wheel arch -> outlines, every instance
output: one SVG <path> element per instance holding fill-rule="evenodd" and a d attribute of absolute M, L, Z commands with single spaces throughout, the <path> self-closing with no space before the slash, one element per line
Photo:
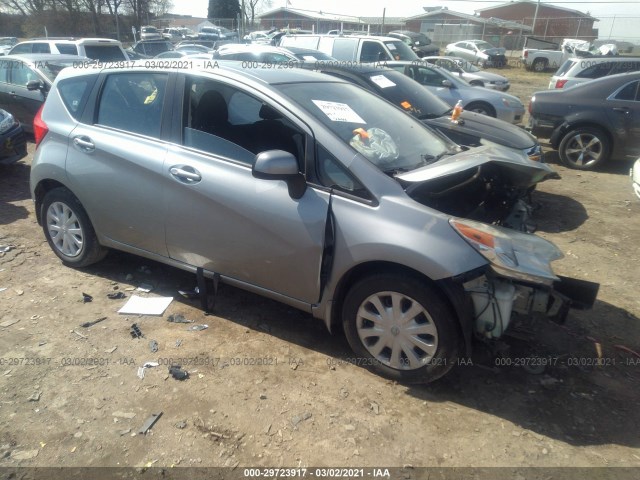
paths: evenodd
<path fill-rule="evenodd" d="M 602 131 L 606 135 L 612 150 L 614 147 L 614 140 L 612 135 L 606 126 L 596 121 L 590 120 L 580 120 L 574 122 L 568 121 L 559 126 L 551 135 L 550 142 L 554 150 L 558 150 L 560 144 L 563 138 L 572 130 L 579 128 L 594 128 Z"/>
<path fill-rule="evenodd" d="M 456 318 L 455 325 L 465 348 L 460 349 L 470 355 L 473 333 L 473 306 L 469 297 L 465 293 L 460 279 L 452 278 L 443 279 L 435 281 L 422 273 L 410 267 L 392 262 L 380 261 L 371 261 L 354 266 L 341 277 L 337 284 L 333 294 L 327 325 L 332 332 L 341 325 L 341 313 L 346 295 L 352 286 L 367 276 L 383 273 L 398 274 L 410 276 L 442 293 L 444 299 Z M 471 276 L 479 274 L 474 272 Z"/>
<path fill-rule="evenodd" d="M 42 225 L 42 214 L 41 209 L 43 200 L 46 194 L 50 191 L 56 188 L 64 188 L 68 189 L 68 187 L 60 182 L 56 180 L 50 179 L 44 179 L 39 182 L 36 186 L 34 190 L 34 195 L 36 218 L 39 225 Z"/>

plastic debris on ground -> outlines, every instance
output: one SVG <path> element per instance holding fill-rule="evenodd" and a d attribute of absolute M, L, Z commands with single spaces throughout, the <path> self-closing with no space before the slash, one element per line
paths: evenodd
<path fill-rule="evenodd" d="M 84 328 L 88 328 L 107 319 L 107 317 L 102 317 L 92 321 L 86 322 L 81 324 L 80 327 Z"/>
<path fill-rule="evenodd" d="M 159 363 L 155 362 L 146 362 L 143 366 L 138 368 L 137 374 L 138 378 L 143 379 L 144 379 L 145 375 L 145 371 L 147 368 L 151 368 L 159 366 Z"/>
<path fill-rule="evenodd" d="M 139 327 L 135 323 L 131 325 L 130 329 L 130 333 L 133 339 L 134 338 L 141 338 L 144 336 L 141 331 Z"/>
<path fill-rule="evenodd" d="M 155 340 L 151 340 L 149 343 L 149 347 L 152 353 L 156 353 L 158 350 L 158 342 Z"/>
<path fill-rule="evenodd" d="M 87 303 L 92 302 L 93 298 L 92 296 L 86 293 L 82 292 L 83 299 L 83 303 Z"/>
<path fill-rule="evenodd" d="M 173 300 L 173 297 L 142 297 L 133 295 L 118 312 L 119 314 L 142 315 L 162 315 Z"/>
<path fill-rule="evenodd" d="M 185 380 L 189 377 L 189 373 L 187 371 L 183 370 L 181 366 L 179 365 L 173 365 L 169 367 L 169 374 L 175 379 L 180 381 Z"/>
<path fill-rule="evenodd" d="M 122 299 L 126 298 L 126 294 L 123 292 L 115 292 L 107 294 L 107 297 L 110 299 Z"/>
<path fill-rule="evenodd" d="M 206 324 L 201 324 L 203 325 L 194 325 L 190 327 L 187 328 L 187 330 L 192 331 L 199 331 L 204 330 L 209 328 L 210 327 Z"/>
<path fill-rule="evenodd" d="M 158 412 L 160 413 L 156 413 L 152 414 L 146 419 L 141 428 L 138 432 L 138 434 L 146 434 L 153 426 L 162 415 L 162 412 Z"/>
<path fill-rule="evenodd" d="M 141 284 L 135 289 L 138 291 L 144 292 L 147 293 L 154 289 L 154 288 L 152 285 L 148 284 Z"/>
<path fill-rule="evenodd" d="M 179 314 L 172 314 L 167 317 L 167 321 L 169 322 L 176 323 L 195 323 L 193 322 L 195 321 L 186 319 L 183 315 Z"/>
<path fill-rule="evenodd" d="M 199 289 L 200 288 L 196 287 L 194 289 L 190 291 L 180 290 L 178 292 L 180 295 L 188 299 L 192 299 L 200 297 L 199 296 Z"/>

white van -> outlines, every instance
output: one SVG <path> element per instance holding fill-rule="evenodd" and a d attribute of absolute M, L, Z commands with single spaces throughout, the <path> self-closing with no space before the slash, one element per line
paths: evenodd
<path fill-rule="evenodd" d="M 389 37 L 360 35 L 348 35 L 344 36 L 328 35 L 315 35 L 284 35 L 280 41 L 280 46 L 289 47 L 299 47 L 318 50 L 327 54 L 340 61 L 359 62 L 377 62 L 399 60 L 413 61 L 419 58 L 402 40 Z"/>

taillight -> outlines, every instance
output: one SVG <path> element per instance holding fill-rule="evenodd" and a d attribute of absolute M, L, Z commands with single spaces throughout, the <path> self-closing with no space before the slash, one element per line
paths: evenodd
<path fill-rule="evenodd" d="M 531 99 L 528 105 L 528 112 L 531 116 L 533 108 L 533 103 L 535 100 L 535 94 Z"/>
<path fill-rule="evenodd" d="M 528 58 L 528 50 L 524 50 L 523 58 L 524 56 L 524 58 Z"/>
<path fill-rule="evenodd" d="M 37 148 L 39 144 L 45 137 L 49 130 L 46 124 L 43 120 L 41 115 L 44 106 L 44 102 L 37 112 L 34 118 L 33 123 L 33 128 L 36 147 Z"/>
<path fill-rule="evenodd" d="M 562 89 L 568 80 L 566 79 L 562 80 L 557 80 L 555 86 L 556 89 Z"/>

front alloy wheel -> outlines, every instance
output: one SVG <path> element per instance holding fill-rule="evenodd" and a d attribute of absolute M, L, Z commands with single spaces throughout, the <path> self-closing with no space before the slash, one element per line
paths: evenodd
<path fill-rule="evenodd" d="M 563 164 L 570 168 L 582 170 L 590 170 L 601 164 L 608 158 L 609 152 L 609 140 L 603 132 L 596 128 L 578 128 L 569 132 L 562 140 L 559 146 L 559 156 Z"/>
<path fill-rule="evenodd" d="M 405 381 L 433 381 L 448 372 L 457 359 L 458 339 L 457 320 L 442 297 L 427 284 L 414 277 L 389 274 L 368 277 L 355 284 L 346 296 L 343 308 L 343 326 L 349 343 L 356 354 L 362 357 L 360 364 L 370 366 L 379 373 L 390 378 Z"/>

